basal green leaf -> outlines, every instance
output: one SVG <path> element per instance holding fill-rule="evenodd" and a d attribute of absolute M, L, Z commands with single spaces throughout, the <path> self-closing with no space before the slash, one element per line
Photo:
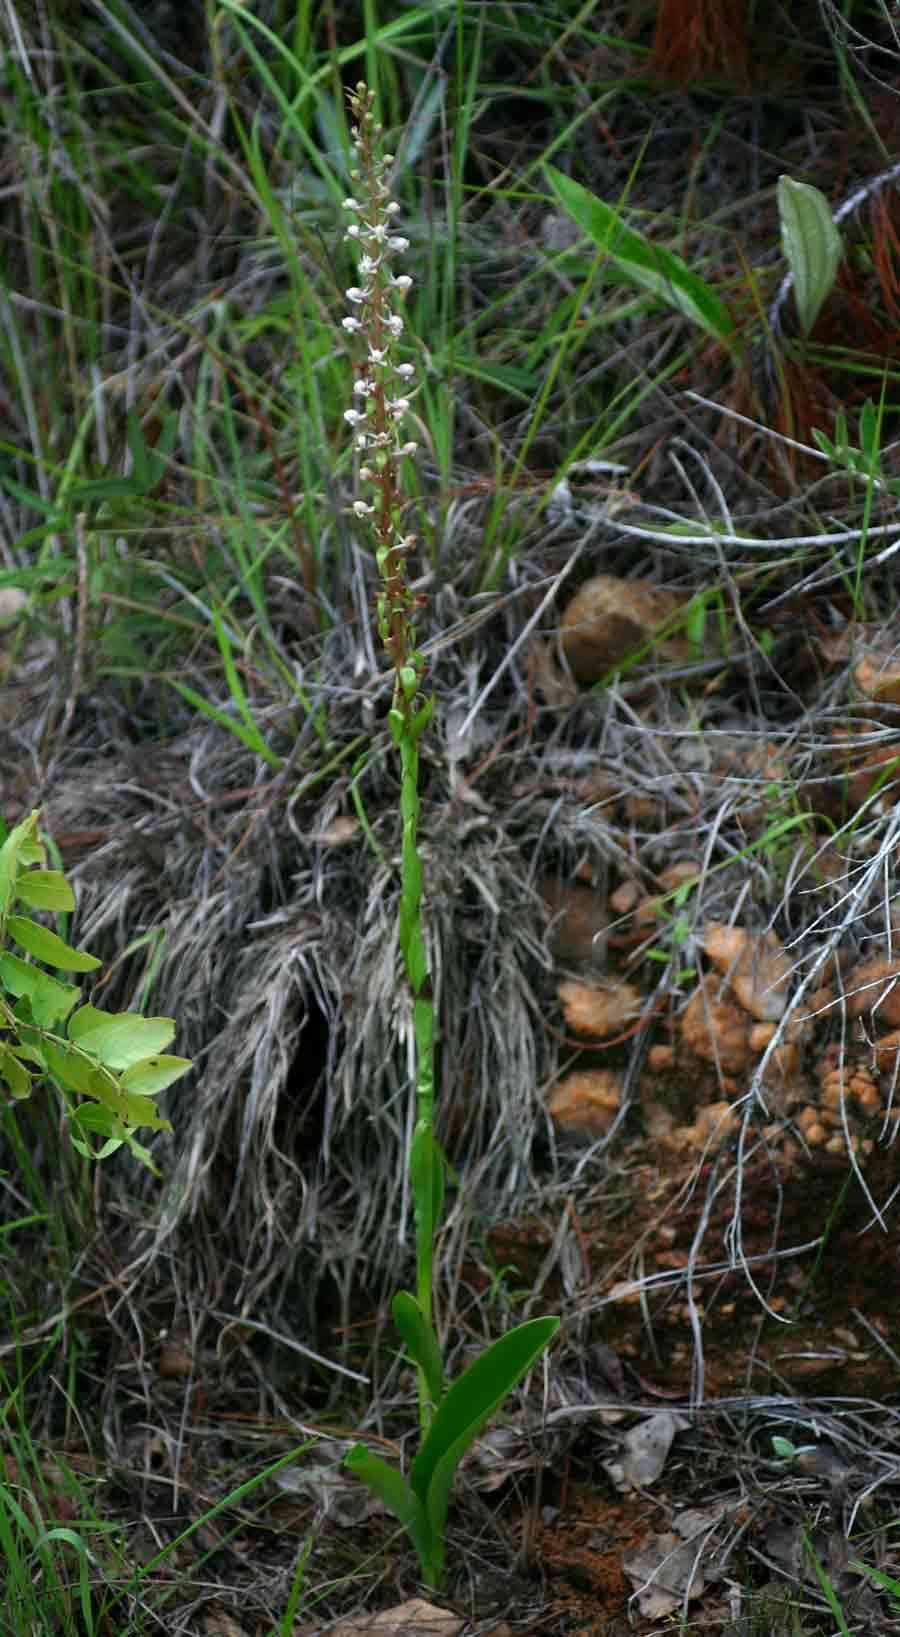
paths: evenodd
<path fill-rule="evenodd" d="M 68 1030 L 69 1038 L 98 1058 L 107 1068 L 124 1071 L 164 1050 L 174 1037 L 176 1023 L 169 1017 L 145 1017 L 133 1013 L 107 1014 L 87 1004 L 72 1015 Z"/>
<path fill-rule="evenodd" d="M 559 1319 L 552 1317 L 530 1320 L 497 1340 L 467 1368 L 446 1393 L 412 1467 L 410 1485 L 426 1509 L 434 1542 L 442 1543 L 451 1483 L 459 1462 L 494 1411 L 541 1355 L 559 1328 Z"/>
<path fill-rule="evenodd" d="M 780 176 L 777 191 L 783 251 L 792 276 L 796 308 L 804 336 L 809 334 L 825 301 L 833 287 L 837 270 L 843 254 L 842 240 L 827 200 L 818 189 L 785 176 Z"/>
<path fill-rule="evenodd" d="M 47 964 L 62 970 L 79 971 L 93 971 L 102 964 L 98 959 L 69 945 L 55 933 L 23 916 L 10 915 L 7 922 L 8 932 L 22 948 Z"/>
<path fill-rule="evenodd" d="M 191 1060 L 169 1055 L 153 1055 L 140 1060 L 129 1067 L 121 1076 L 120 1084 L 123 1090 L 149 1096 L 157 1094 L 186 1073 L 192 1066 Z"/>
<path fill-rule="evenodd" d="M 36 909 L 64 912 L 69 912 L 75 909 L 75 894 L 61 871 L 34 869 L 21 874 L 16 882 L 15 893 L 18 899 Z"/>
<path fill-rule="evenodd" d="M 355 1444 L 345 1458 L 345 1465 L 376 1495 L 403 1526 L 416 1549 L 426 1582 L 433 1583 L 434 1544 L 425 1508 L 401 1474 L 381 1458 L 372 1454 L 361 1444 Z"/>
<path fill-rule="evenodd" d="M 395 1323 L 411 1357 L 424 1374 L 432 1404 L 436 1408 L 440 1404 L 443 1394 L 443 1365 L 439 1345 L 432 1325 L 426 1318 L 414 1297 L 409 1292 L 401 1291 L 395 1295 L 392 1306 Z"/>
<path fill-rule="evenodd" d="M 0 955 L 0 982 L 16 999 L 27 998 L 31 1005 L 33 1021 L 41 1028 L 51 1028 L 65 1018 L 79 997 L 80 991 L 78 987 L 55 978 L 9 951 L 3 951 Z"/>
<path fill-rule="evenodd" d="M 558 201 L 580 228 L 601 250 L 606 252 L 633 283 L 652 293 L 657 300 L 680 312 L 719 341 L 731 345 L 735 339 L 733 322 L 727 308 L 712 287 L 690 270 L 682 258 L 626 226 L 619 212 L 553 166 L 547 165 L 544 170 Z"/>

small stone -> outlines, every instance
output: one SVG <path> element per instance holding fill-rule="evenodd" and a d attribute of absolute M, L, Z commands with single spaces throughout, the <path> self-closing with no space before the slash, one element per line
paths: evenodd
<path fill-rule="evenodd" d="M 623 982 L 601 986 L 593 986 L 573 981 L 566 981 L 559 984 L 557 991 L 567 1026 L 577 1034 L 599 1039 L 621 1034 L 641 1012 L 643 1005 L 643 995 L 635 985 Z"/>
<path fill-rule="evenodd" d="M 700 874 L 700 867 L 697 863 L 687 860 L 680 860 L 664 868 L 657 878 L 660 887 L 666 894 L 675 891 L 687 881 L 696 881 Z"/>
<path fill-rule="evenodd" d="M 776 1021 L 782 1017 L 787 1004 L 787 985 L 792 967 L 781 943 L 773 933 L 751 937 L 744 929 L 710 921 L 704 929 L 703 946 L 706 954 L 716 968 L 725 976 L 739 1003 L 753 1016 L 763 1022 Z"/>
<path fill-rule="evenodd" d="M 562 617 L 560 630 L 563 651 L 574 676 L 583 684 L 594 684 L 633 654 L 649 646 L 648 660 L 657 655 L 665 659 L 685 662 L 692 657 L 691 644 L 683 634 L 675 632 L 665 637 L 656 637 L 659 630 L 678 615 L 687 605 L 688 599 L 658 586 L 648 580 L 626 580 L 608 575 L 598 575 L 586 582 L 569 603 Z"/>
<path fill-rule="evenodd" d="M 894 650 L 883 654 L 873 650 L 865 654 L 855 666 L 854 678 L 861 693 L 868 699 L 879 705 L 900 706 L 900 663 Z"/>
<path fill-rule="evenodd" d="M 647 1059 L 650 1070 L 660 1073 L 668 1072 L 674 1067 L 676 1059 L 675 1049 L 671 1045 L 659 1044 L 649 1047 Z"/>
<path fill-rule="evenodd" d="M 611 1126 L 621 1105 L 621 1081 L 614 1072 L 607 1070 L 573 1072 L 557 1084 L 550 1096 L 548 1111 L 560 1131 L 596 1136 L 604 1134 Z"/>
<path fill-rule="evenodd" d="M 846 980 L 847 1000 L 847 1014 L 851 1019 L 872 1012 L 875 1020 L 892 1028 L 900 1028 L 900 961 L 880 959 L 864 963 L 851 971 Z"/>
<path fill-rule="evenodd" d="M 635 907 L 641 896 L 641 890 L 639 884 L 632 880 L 624 881 L 611 895 L 609 901 L 611 910 L 617 915 L 624 915 L 630 913 Z"/>
<path fill-rule="evenodd" d="M 728 1101 L 720 1101 L 700 1106 L 697 1111 L 697 1115 L 693 1126 L 685 1129 L 685 1137 L 691 1146 L 702 1149 L 707 1147 L 718 1148 L 731 1139 L 738 1127 L 740 1116 L 738 1111 Z"/>
<path fill-rule="evenodd" d="M 828 1134 L 820 1118 L 818 1111 L 808 1104 L 798 1115 L 796 1123 L 807 1143 L 810 1147 L 824 1146 L 828 1138 Z"/>
<path fill-rule="evenodd" d="M 750 1060 L 749 1028 L 745 1014 L 730 1002 L 714 999 L 707 986 L 701 983 L 685 1010 L 681 1021 L 682 1035 L 686 1046 L 702 1059 L 716 1065 L 726 1073 L 740 1073 Z"/>

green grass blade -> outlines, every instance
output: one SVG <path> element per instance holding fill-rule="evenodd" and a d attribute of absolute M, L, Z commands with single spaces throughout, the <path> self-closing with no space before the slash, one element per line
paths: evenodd
<path fill-rule="evenodd" d="M 618 211 L 600 200 L 588 190 L 552 166 L 548 165 L 543 168 L 558 201 L 581 229 L 636 284 L 652 293 L 659 301 L 680 312 L 719 341 L 731 346 L 735 340 L 733 323 L 727 308 L 714 290 L 688 267 L 679 256 L 625 226 Z"/>
<path fill-rule="evenodd" d="M 284 762 L 265 744 L 255 724 L 250 728 L 242 721 L 236 721 L 187 685 L 170 677 L 170 683 L 192 707 L 228 731 L 249 749 L 258 754 L 273 768 L 280 769 Z"/>

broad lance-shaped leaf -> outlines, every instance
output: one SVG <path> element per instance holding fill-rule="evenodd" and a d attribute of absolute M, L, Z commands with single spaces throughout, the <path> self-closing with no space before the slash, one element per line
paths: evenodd
<path fill-rule="evenodd" d="M 424 1374 L 432 1404 L 436 1408 L 440 1404 L 443 1394 L 443 1365 L 439 1345 L 432 1325 L 425 1317 L 415 1298 L 409 1292 L 401 1291 L 395 1295 L 392 1306 L 395 1323 L 411 1357 Z"/>
<path fill-rule="evenodd" d="M 441 1551 L 450 1490 L 457 1465 L 495 1410 L 541 1355 L 560 1327 L 558 1317 L 532 1319 L 497 1340 L 460 1375 L 445 1395 L 411 1469 L 410 1484 L 426 1508 L 433 1540 Z"/>
<path fill-rule="evenodd" d="M 69 1038 L 96 1057 L 109 1069 L 125 1070 L 164 1050 L 175 1035 L 175 1021 L 165 1017 L 146 1017 L 133 1013 L 107 1014 L 87 1004 L 72 1015 L 68 1028 Z"/>
<path fill-rule="evenodd" d="M 75 909 L 75 895 L 64 875 L 57 871 L 33 869 L 19 875 L 15 885 L 15 894 L 18 899 L 33 908 L 61 912 L 70 912 Z"/>
<path fill-rule="evenodd" d="M 69 945 L 55 933 L 23 916 L 9 915 L 7 922 L 7 930 L 17 943 L 29 953 L 46 964 L 63 970 L 91 972 L 102 964 L 98 959 Z"/>
<path fill-rule="evenodd" d="M 679 311 L 719 341 L 731 345 L 735 340 L 733 323 L 727 308 L 712 287 L 690 270 L 681 257 L 626 226 L 619 212 L 553 166 L 545 165 L 544 170 L 558 201 L 581 229 L 634 283 L 647 290 L 660 302 Z"/>
<path fill-rule="evenodd" d="M 345 1458 L 345 1464 L 383 1503 L 399 1521 L 409 1536 L 418 1555 L 424 1578 L 430 1583 L 433 1575 L 434 1543 L 426 1511 L 420 1500 L 400 1473 L 381 1458 L 370 1453 L 364 1445 L 358 1443 L 352 1447 Z"/>
<path fill-rule="evenodd" d="M 827 200 L 818 189 L 785 176 L 780 176 L 777 190 L 783 250 L 792 276 L 795 301 L 802 330 L 806 336 L 812 330 L 822 306 L 833 287 L 837 270 L 843 254 L 842 240 Z"/>

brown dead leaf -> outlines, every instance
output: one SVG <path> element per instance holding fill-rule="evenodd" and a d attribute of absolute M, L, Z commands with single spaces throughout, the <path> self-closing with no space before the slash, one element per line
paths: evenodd
<path fill-rule="evenodd" d="M 321 831 L 310 833 L 308 839 L 319 845 L 331 847 L 345 845 L 356 838 L 361 829 L 360 820 L 352 815 L 338 815 Z"/>
<path fill-rule="evenodd" d="M 423 1599 L 416 1598 L 376 1614 L 367 1613 L 339 1623 L 330 1628 L 329 1637 L 456 1637 L 464 1624 L 463 1620 L 445 1609 L 432 1605 Z M 302 1628 L 311 1637 L 319 1628 Z"/>

